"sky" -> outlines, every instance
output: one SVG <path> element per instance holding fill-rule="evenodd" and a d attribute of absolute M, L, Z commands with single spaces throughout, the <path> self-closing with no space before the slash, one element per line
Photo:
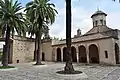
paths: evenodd
<path fill-rule="evenodd" d="M 77 29 L 81 29 L 82 33 L 83 34 L 90 30 L 93 26 L 92 27 L 92 22 L 91 15 L 96 12 L 98 8 L 100 8 L 98 9 L 104 12 L 108 15 L 107 18 L 107 26 L 114 29 L 120 29 L 120 3 L 116 0 L 116 2 L 114 2 L 111 0 L 72 0 L 72 37 L 77 33 L 76 31 Z M 65 26 L 65 0 L 50 0 L 50 2 L 55 4 L 56 6 L 56 10 L 57 8 L 58 14 L 56 15 L 56 19 L 54 24 L 49 27 L 50 29 L 50 36 L 52 37 L 56 36 L 54 37 L 61 38 L 65 38 L 66 29 Z M 25 7 L 25 4 L 29 2 L 30 1 L 32 0 L 18 0 L 22 5 L 23 6 Z"/>
<path fill-rule="evenodd" d="M 83 34 L 90 30 L 92 27 L 92 22 L 91 15 L 97 11 L 98 9 L 106 13 L 107 15 L 108 13 L 107 20 L 107 26 L 114 29 L 119 29 L 120 27 L 120 2 L 119 4 L 118 0 L 115 2 L 114 2 L 111 0 L 72 0 L 72 37 L 77 33 L 76 31 L 77 29 L 81 29 L 82 33 Z M 56 10 L 57 8 L 58 14 L 56 15 L 56 19 L 54 24 L 49 27 L 50 29 L 50 36 L 53 37 L 65 38 L 65 31 L 66 33 L 65 24 L 65 0 L 50 0 L 50 2 L 54 3 L 56 6 Z M 25 6 L 26 3 L 32 0 L 20 0 L 18 1 L 22 3 L 22 6 Z"/>
<path fill-rule="evenodd" d="M 77 33 L 76 31 L 77 29 L 81 29 L 82 33 L 83 34 L 90 30 L 92 27 L 92 22 L 91 15 L 97 11 L 98 9 L 108 14 L 107 19 L 107 26 L 114 29 L 116 28 L 119 29 L 120 27 L 120 15 L 119 17 L 120 11 L 120 3 L 116 0 L 116 2 L 114 2 L 111 0 L 72 0 L 72 37 Z M 58 14 L 56 15 L 56 19 L 54 24 L 49 27 L 50 29 L 50 36 L 53 37 L 65 38 L 66 29 L 65 22 L 65 0 L 50 0 L 50 3 L 54 3 L 56 6 L 56 10 L 57 8 Z M 17 0 L 22 3 L 22 6 L 26 6 L 24 5 L 30 1 L 32 0 Z"/>

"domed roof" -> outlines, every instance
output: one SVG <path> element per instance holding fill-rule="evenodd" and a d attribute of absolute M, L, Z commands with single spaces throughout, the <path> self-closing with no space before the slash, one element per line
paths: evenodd
<path fill-rule="evenodd" d="M 91 17 L 92 18 L 94 16 L 104 14 L 106 16 L 108 15 L 102 11 L 99 10 L 95 12 Z"/>

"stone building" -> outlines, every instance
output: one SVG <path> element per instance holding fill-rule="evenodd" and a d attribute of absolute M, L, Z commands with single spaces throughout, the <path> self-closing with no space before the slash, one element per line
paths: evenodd
<path fill-rule="evenodd" d="M 120 43 L 120 30 L 116 29 L 112 29 L 107 26 L 106 23 L 106 18 L 107 14 L 103 12 L 98 10 L 99 11 L 97 11 L 91 16 L 93 24 L 93 28 L 88 31 L 88 32 L 83 35 L 82 36 L 80 30 L 77 30 L 77 36 L 76 34 L 74 38 L 72 38 L 72 46 L 71 50 L 72 54 L 72 58 L 73 62 L 84 63 L 93 63 L 108 64 L 112 64 L 114 65 L 119 63 L 120 61 L 119 47 Z M 65 46 L 66 41 L 64 40 L 60 41 L 57 41 L 52 45 L 52 49 L 53 47 L 55 57 L 54 58 L 55 61 L 66 61 L 66 44 Z"/>
<path fill-rule="evenodd" d="M 92 63 L 109 64 L 113 64 L 111 65 L 119 64 L 120 62 L 119 46 L 120 44 L 120 30 L 116 29 L 112 29 L 107 26 L 106 23 L 106 18 L 107 14 L 103 12 L 98 10 L 91 16 L 93 24 L 93 28 L 91 29 L 83 35 L 82 36 L 81 31 L 79 28 L 77 31 L 77 35 L 74 36 L 74 38 L 72 38 L 72 45 L 71 49 L 72 55 L 72 60 L 73 62 L 82 63 Z M 9 54 L 9 62 L 12 63 L 21 63 L 31 61 L 33 61 L 34 55 L 34 39 L 15 36 L 14 37 L 11 41 L 10 49 Z M 66 61 L 67 57 L 66 56 L 66 40 L 57 40 L 48 38 L 49 37 L 48 33 L 50 32 L 46 32 L 46 34 L 47 38 L 44 38 L 42 41 L 41 48 L 41 60 L 50 61 L 57 61 L 62 62 Z M 0 41 L 4 41 L 5 40 L 1 38 Z"/>

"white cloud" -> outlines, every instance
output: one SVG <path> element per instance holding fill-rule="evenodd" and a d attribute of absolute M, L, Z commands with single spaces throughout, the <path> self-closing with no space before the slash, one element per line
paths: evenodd
<path fill-rule="evenodd" d="M 92 22 L 90 16 L 91 16 L 91 12 L 89 12 L 83 8 L 79 7 L 77 8 L 72 8 L 72 37 L 76 34 L 76 30 L 79 29 L 81 29 L 83 33 L 84 33 L 89 30 L 92 26 L 91 27 L 92 23 L 91 25 Z M 65 16 L 66 18 L 65 13 L 65 8 L 60 8 L 62 9 L 57 9 L 59 13 L 57 16 L 56 21 L 50 28 L 50 35 L 53 36 L 60 37 L 61 38 L 65 38 L 66 30 L 65 21 L 66 23 Z"/>
<path fill-rule="evenodd" d="M 110 13 L 109 13 L 107 18 L 108 24 L 108 26 L 114 29 L 120 29 L 120 15 L 119 17 L 120 13 L 120 12 L 112 12 Z"/>
<path fill-rule="evenodd" d="M 89 10 L 84 8 L 84 6 L 76 6 L 78 7 L 73 7 L 72 10 L 72 37 L 76 34 L 76 30 L 79 28 L 81 29 L 83 34 L 85 33 L 92 28 L 92 21 L 91 16 L 95 11 L 96 7 L 93 11 L 93 9 Z M 63 8 L 59 8 L 57 9 L 59 13 L 57 16 L 56 21 L 51 27 L 50 30 L 50 34 L 51 36 L 55 36 L 61 38 L 65 38 L 66 33 L 65 18 L 65 7 Z M 103 2 L 103 0 L 100 0 L 98 1 L 102 3 L 99 5 L 103 6 L 99 9 L 103 11 L 104 11 L 108 14 L 107 19 L 107 26 L 108 26 L 114 29 L 120 29 L 120 23 L 119 25 L 120 19 L 120 15 L 119 17 L 120 11 L 114 11 L 112 12 L 108 10 L 108 11 L 103 10 L 106 9 L 106 5 L 108 5 L 108 4 Z M 95 6 L 97 6 L 96 4 Z"/>

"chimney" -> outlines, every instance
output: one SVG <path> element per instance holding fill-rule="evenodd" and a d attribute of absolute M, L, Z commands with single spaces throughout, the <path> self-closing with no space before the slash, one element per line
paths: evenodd
<path fill-rule="evenodd" d="M 81 34 L 81 30 L 79 28 L 77 31 L 77 36 L 80 36 Z"/>

